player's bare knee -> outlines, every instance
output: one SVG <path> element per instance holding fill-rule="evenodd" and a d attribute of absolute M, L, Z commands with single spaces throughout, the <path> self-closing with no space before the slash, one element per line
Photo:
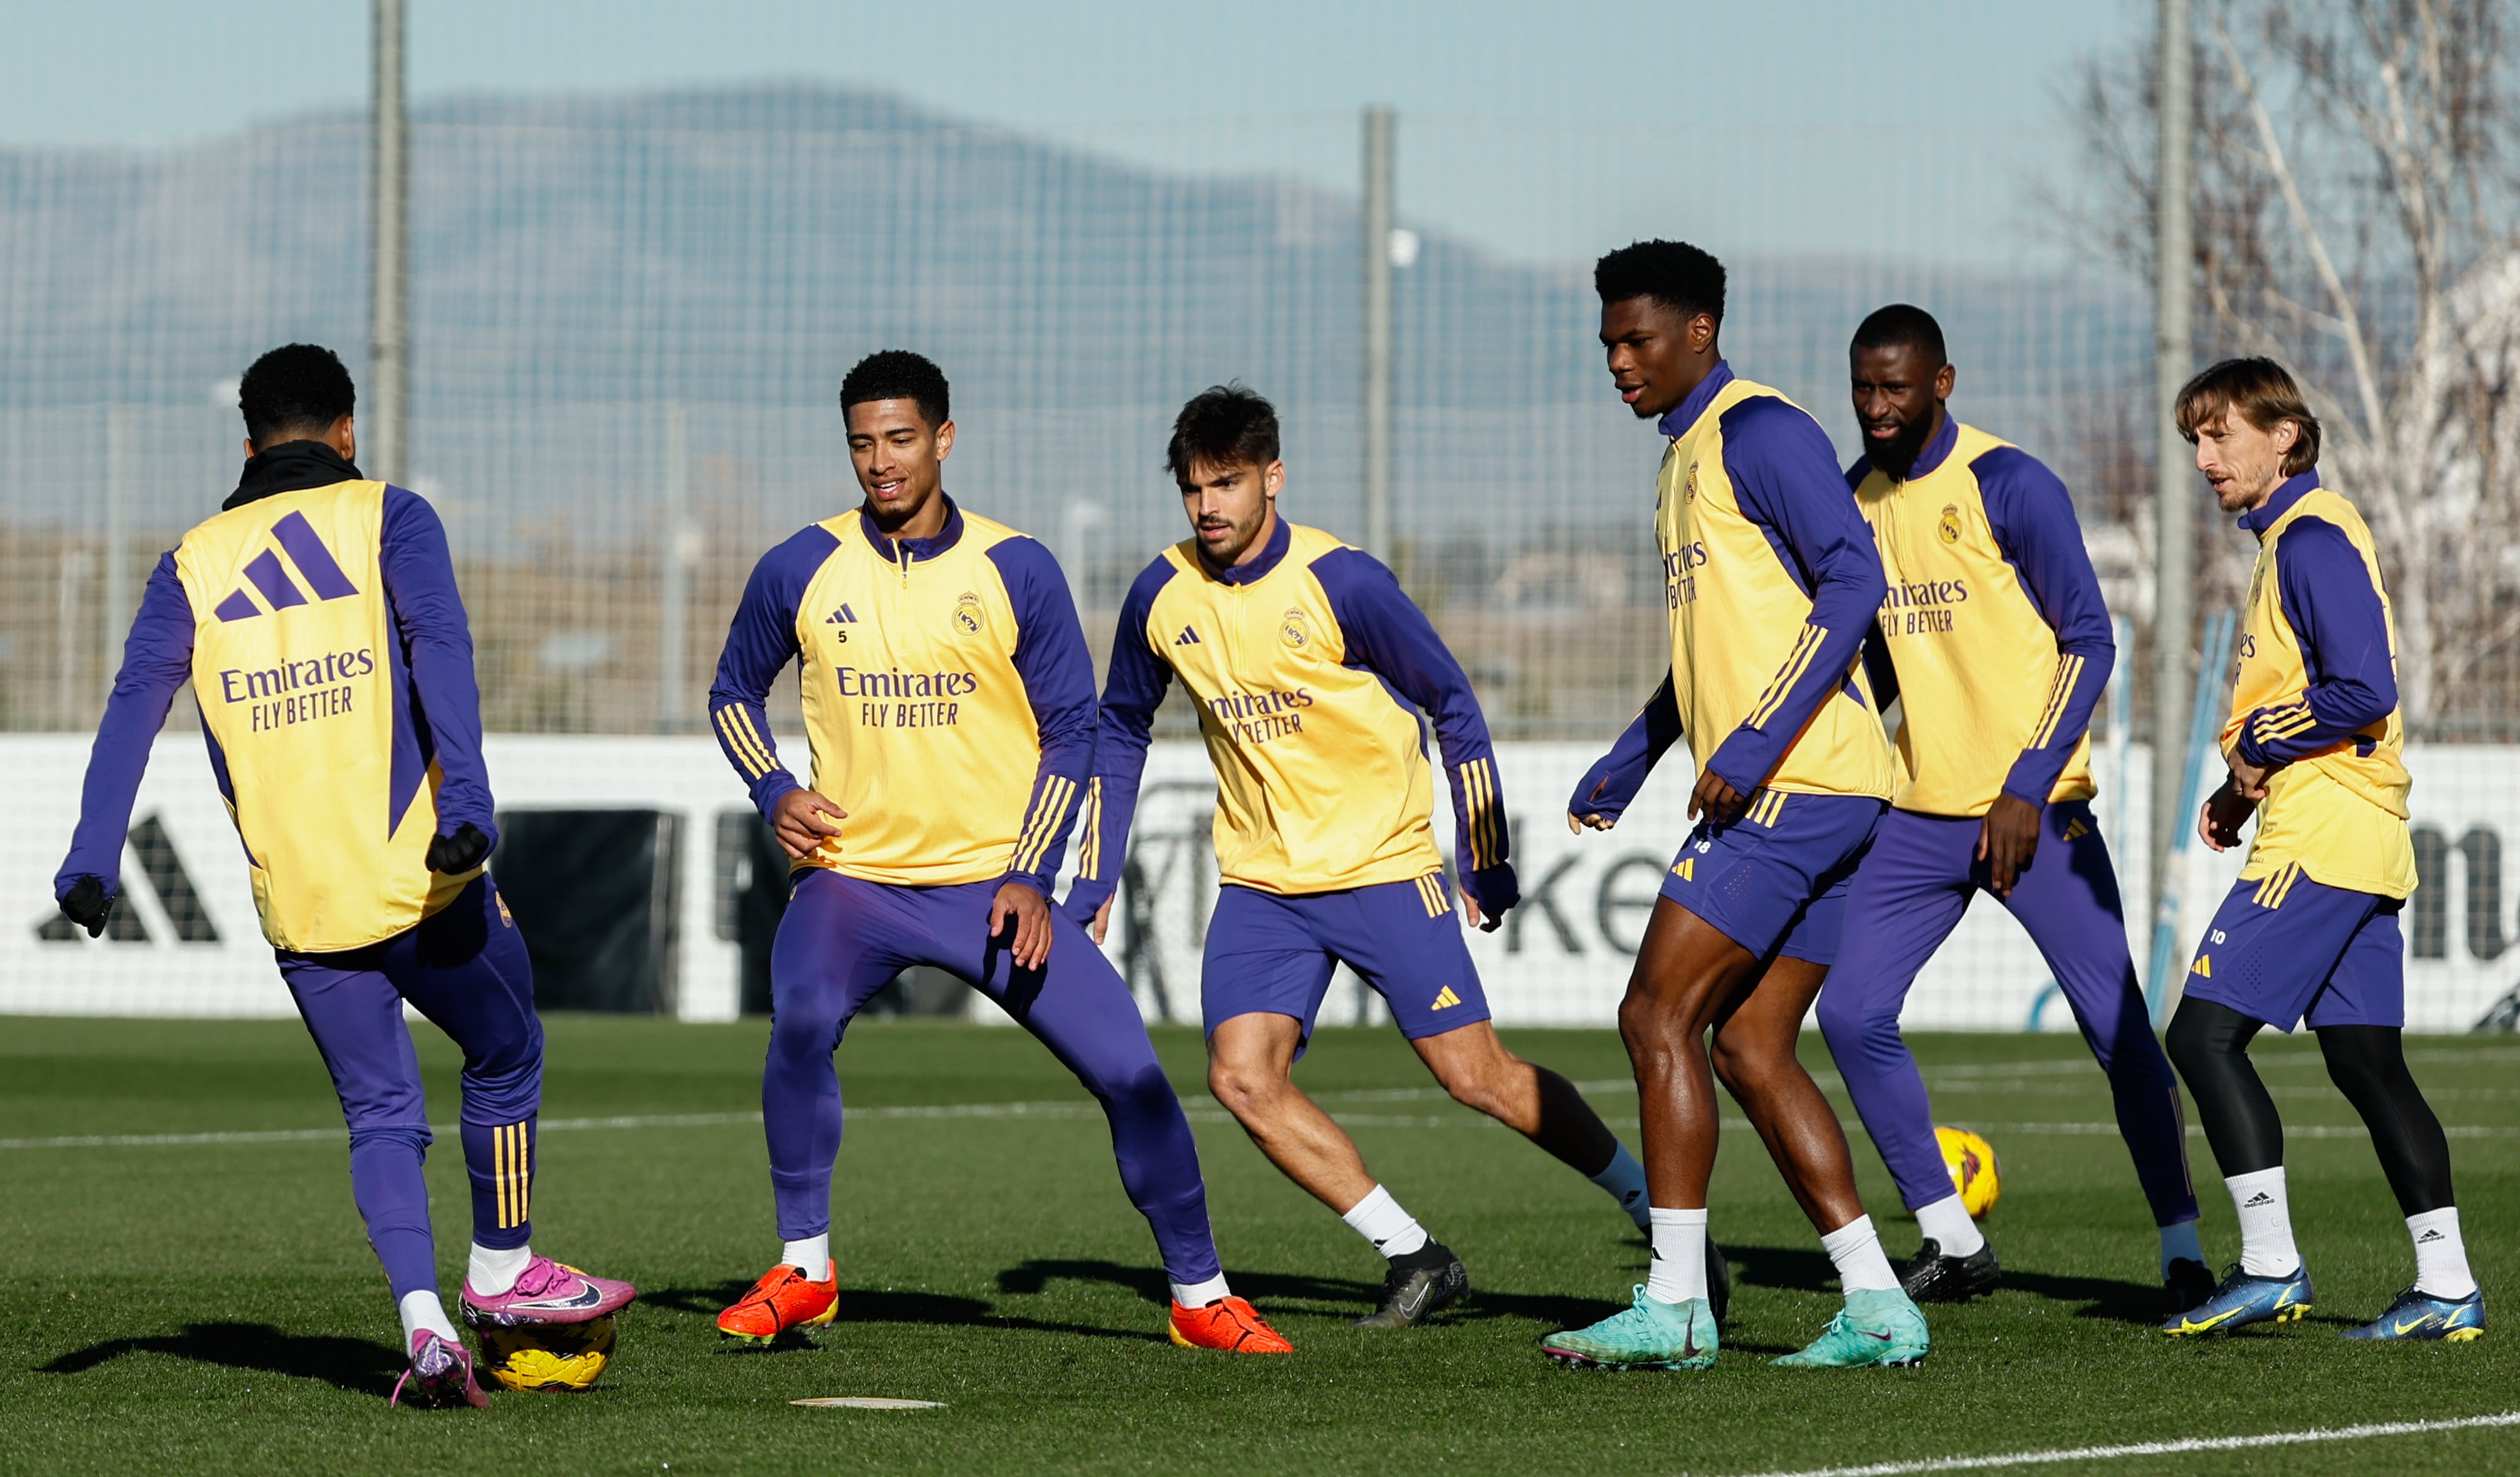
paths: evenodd
<path fill-rule="evenodd" d="M 1211 1062 L 1208 1078 L 1209 1090 L 1218 1102 L 1241 1122 L 1267 1116 L 1280 1095 L 1290 1087 L 1283 1078 L 1264 1068 L 1238 1062 Z"/>

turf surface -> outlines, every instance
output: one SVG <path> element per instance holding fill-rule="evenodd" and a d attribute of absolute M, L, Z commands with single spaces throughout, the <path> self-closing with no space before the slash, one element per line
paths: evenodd
<path fill-rule="evenodd" d="M 1324 1030 L 1298 1078 L 1348 1123 L 1377 1173 L 1471 1268 L 1476 1303 L 1440 1327 L 1356 1332 L 1380 1266 L 1337 1220 L 1279 1178 L 1203 1095 L 1195 1035 L 1166 1030 L 1157 1041 L 1196 1121 L 1222 1252 L 1234 1280 L 1299 1347 L 1292 1359 L 1227 1358 L 1169 1346 L 1150 1237 L 1118 1191 L 1101 1120 L 1047 1053 L 1018 1031 L 871 1019 L 841 1049 L 851 1117 L 835 1187 L 840 1320 L 786 1349 L 722 1348 L 710 1320 L 777 1255 L 755 1097 L 764 1028 L 554 1016 L 536 1217 L 540 1249 L 642 1285 L 611 1372 L 586 1396 L 497 1396 L 489 1412 L 390 1411 L 382 1401 L 397 1368 L 391 1308 L 351 1208 L 337 1111 L 320 1062 L 295 1023 L 7 1020 L 0 1052 L 0 1469 L 584 1472 L 1094 1470 L 1749 1472 L 2493 1413 L 2520 1407 L 2520 1327 L 2461 1347 L 2348 1345 L 2335 1332 L 2379 1311 L 2411 1273 L 2404 1230 L 2367 1145 L 2305 1042 L 2268 1042 L 2258 1053 L 2287 1118 L 2296 1226 L 2320 1297 L 2309 1321 L 2280 1331 L 2183 1345 L 2156 1336 L 2153 1237 L 2098 1077 L 2072 1037 L 1919 1037 L 1942 1118 L 1985 1130 L 2002 1153 L 2003 1197 L 1988 1224 L 2008 1271 L 1996 1298 L 1932 1314 L 1934 1355 L 1912 1371 L 1784 1371 L 1766 1362 L 1813 1336 L 1836 1305 L 1827 1261 L 1743 1124 L 1729 1122 L 1712 1203 L 1739 1285 L 1720 1365 L 1704 1375 L 1573 1373 L 1542 1360 L 1539 1336 L 1611 1311 L 1643 1276 L 1645 1245 L 1599 1192 L 1506 1132 L 1444 1100 L 1394 1033 Z M 2520 1186 L 2520 1042 L 2442 1038 L 2413 1042 L 2413 1065 L 2453 1134 L 2462 1219 L 2498 1319 Z M 2039 1469 L 2317 1473 L 2520 1468 L 2520 1427 Z M 1515 1049 L 1578 1078 L 1633 1142 L 1623 1053 L 1610 1032 L 1512 1032 Z M 429 1162 L 447 1285 L 460 1276 L 466 1200 L 451 1134 Z M 1896 1257 L 1916 1239 L 1859 1130 L 1863 1189 Z M 2230 1211 L 2198 1140 L 2209 1253 L 2236 1254 Z M 789 1400 L 840 1394 L 945 1401 L 918 1413 L 797 1409 Z M 454 1117 L 454 1053 L 421 1027 L 435 1118 Z M 58 1145 L 54 1138 L 260 1134 L 262 1141 Z M 565 1126 L 614 1116 L 688 1118 L 670 1127 Z"/>

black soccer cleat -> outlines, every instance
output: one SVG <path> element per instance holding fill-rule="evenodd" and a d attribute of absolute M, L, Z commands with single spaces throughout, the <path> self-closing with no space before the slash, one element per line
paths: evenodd
<path fill-rule="evenodd" d="M 2172 1261 L 2164 1276 L 2164 1285 L 2176 1312 L 2184 1313 L 2197 1308 L 2213 1296 L 2217 1289 L 2217 1280 L 2207 1265 L 2192 1259 L 2179 1258 Z"/>
<path fill-rule="evenodd" d="M 1405 1328 L 1422 1323 L 1439 1311 L 1465 1303 L 1470 1292 L 1466 1272 L 1459 1258 L 1448 1247 L 1430 1238 L 1420 1250 L 1391 1260 L 1378 1309 L 1353 1325 L 1362 1328 Z"/>
<path fill-rule="evenodd" d="M 1923 1240 L 1915 1256 L 1901 1272 L 1901 1288 L 1916 1303 L 1957 1303 L 1993 1292 L 2001 1283 L 2001 1268 L 1990 1241 L 1982 1245 L 1978 1252 L 1963 1258 L 1943 1255 L 1938 1240 L 1928 1237 Z"/>

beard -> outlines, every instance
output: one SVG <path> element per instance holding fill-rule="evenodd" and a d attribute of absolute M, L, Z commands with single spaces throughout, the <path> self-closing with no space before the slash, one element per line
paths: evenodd
<path fill-rule="evenodd" d="M 1904 425 L 1890 442 L 1879 445 L 1869 453 L 1873 466 L 1895 479 L 1905 479 L 1913 468 L 1933 430 L 1933 419 L 1929 416 Z"/>

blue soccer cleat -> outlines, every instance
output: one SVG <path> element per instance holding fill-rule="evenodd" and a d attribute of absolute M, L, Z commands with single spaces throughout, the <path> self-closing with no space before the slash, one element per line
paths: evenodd
<path fill-rule="evenodd" d="M 1621 1369 L 1699 1370 L 1713 1365 L 1718 1354 L 1717 1322 L 1707 1300 L 1693 1299 L 1675 1305 L 1649 1298 L 1642 1283 L 1633 1287 L 1633 1307 L 1586 1328 L 1561 1332 L 1543 1339 L 1542 1348 L 1552 1359 L 1577 1366 Z"/>
<path fill-rule="evenodd" d="M 2342 1337 L 2362 1340 L 2433 1340 L 2463 1343 L 2481 1337 L 2486 1327 L 2481 1289 L 2455 1300 L 2431 1296 L 2412 1286 L 2401 1294 L 2388 1310 L 2374 1322 L 2343 1332 Z"/>
<path fill-rule="evenodd" d="M 2192 1336 L 2227 1332 L 2258 1323 L 2298 1321 L 2312 1312 L 2314 1293 L 2305 1266 L 2288 1276 L 2265 1277 L 2250 1276 L 2237 1263 L 2228 1270 L 2213 1294 L 2200 1304 L 2159 1324 L 2160 1331 L 2173 1336 Z"/>
<path fill-rule="evenodd" d="M 1846 1295 L 1844 1307 L 1813 1343 L 1796 1353 L 1772 1361 L 1778 1366 L 1805 1367 L 1907 1366 L 1919 1363 L 1929 1351 L 1929 1335 L 1921 1311 L 1904 1290 L 1857 1290 Z"/>

